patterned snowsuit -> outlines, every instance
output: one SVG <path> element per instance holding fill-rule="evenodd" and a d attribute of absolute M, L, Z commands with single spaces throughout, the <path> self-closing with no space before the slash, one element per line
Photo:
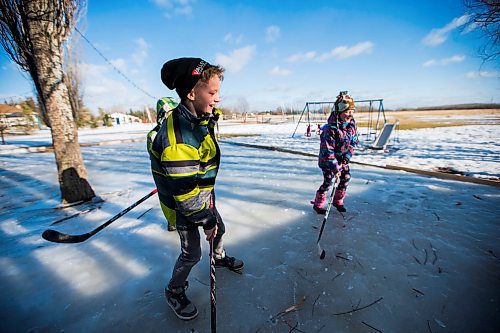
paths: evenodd
<path fill-rule="evenodd" d="M 350 178 L 349 163 L 354 151 L 354 148 L 359 142 L 357 134 L 355 119 L 353 118 L 348 122 L 342 122 L 338 117 L 336 112 L 332 112 L 327 123 L 322 128 L 318 165 L 323 171 L 324 181 L 316 193 L 324 197 L 332 185 L 332 180 L 339 171 L 341 172 L 339 184 L 334 197 L 333 204 L 343 206 L 343 203 Z"/>

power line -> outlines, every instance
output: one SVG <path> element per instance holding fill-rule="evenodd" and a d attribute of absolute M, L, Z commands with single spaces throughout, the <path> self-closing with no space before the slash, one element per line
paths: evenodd
<path fill-rule="evenodd" d="M 157 98 L 153 96 L 140 87 L 136 84 L 121 71 L 106 58 L 87 38 L 75 27 L 76 32 L 78 32 L 83 39 L 104 59 L 114 70 L 124 78 L 134 87 L 149 97 L 150 97 L 155 100 L 157 99 Z"/>

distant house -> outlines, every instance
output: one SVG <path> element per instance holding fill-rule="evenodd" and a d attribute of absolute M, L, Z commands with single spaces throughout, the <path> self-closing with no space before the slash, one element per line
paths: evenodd
<path fill-rule="evenodd" d="M 126 124 L 135 123 L 141 123 L 141 119 L 135 116 L 130 115 L 121 113 L 111 113 L 110 116 L 112 119 L 112 124 L 113 126 Z"/>
<path fill-rule="evenodd" d="M 0 104 L 0 123 L 4 126 L 12 128 L 17 126 L 21 127 L 28 126 L 34 126 L 38 124 L 38 120 L 36 115 L 29 116 L 23 113 L 20 105 L 13 106 L 6 104 Z"/>

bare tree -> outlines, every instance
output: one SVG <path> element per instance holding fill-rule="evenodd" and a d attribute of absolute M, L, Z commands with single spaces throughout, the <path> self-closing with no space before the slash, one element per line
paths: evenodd
<path fill-rule="evenodd" d="M 481 30 L 486 40 L 479 50 L 479 54 L 484 61 L 495 61 L 500 55 L 500 1 L 496 0 L 464 0 L 464 4 L 468 11 L 469 19 L 468 29 L 477 28 Z"/>
<path fill-rule="evenodd" d="M 76 122 L 71 107 L 63 70 L 64 48 L 66 42 L 73 30 L 81 9 L 84 5 L 84 0 L 0 0 L 0 36 L 2 45 L 13 61 L 31 76 L 44 117 L 51 130 L 52 139 L 62 199 L 62 203 L 67 203 L 90 200 L 95 194 L 87 179 L 87 173 L 80 150 Z"/>
<path fill-rule="evenodd" d="M 4 145 L 6 144 L 5 140 L 4 133 L 8 127 L 6 119 L 6 116 L 2 114 L 0 114 L 0 133 L 2 144 Z"/>
<path fill-rule="evenodd" d="M 92 116 L 90 110 L 85 107 L 83 100 L 82 77 L 79 69 L 80 69 L 79 63 L 80 57 L 83 52 L 79 42 L 81 35 L 77 29 L 78 34 L 72 34 L 66 45 L 65 60 L 63 64 L 65 75 L 65 81 L 68 91 L 71 108 L 78 127 L 82 127 L 90 124 Z M 84 12 L 85 7 L 82 4 L 80 12 Z M 78 26 L 81 26 L 81 21 Z"/>
<path fill-rule="evenodd" d="M 242 96 L 240 96 L 237 101 L 236 109 L 242 114 L 244 119 L 243 121 L 246 122 L 249 109 L 249 104 L 246 98 Z"/>

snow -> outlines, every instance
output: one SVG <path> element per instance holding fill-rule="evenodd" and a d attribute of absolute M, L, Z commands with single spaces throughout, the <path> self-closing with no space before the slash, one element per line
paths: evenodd
<path fill-rule="evenodd" d="M 222 139 L 222 164 L 216 187 L 218 208 L 228 228 L 224 241 L 228 253 L 246 261 L 243 275 L 217 269 L 217 308 L 219 332 L 290 332 L 295 328 L 303 332 L 376 332 L 371 326 L 383 332 L 494 332 L 500 331 L 500 265 L 499 218 L 500 194 L 497 187 L 433 178 L 405 172 L 352 164 L 352 179 L 346 200 L 347 213 L 331 212 L 321 242 L 327 257 L 319 261 L 316 242 L 322 218 L 313 212 L 309 203 L 322 180 L 315 158 L 233 145 L 229 141 L 275 146 L 316 154 L 318 147 L 318 137 L 304 138 L 302 129 L 291 139 L 295 124 L 239 124 L 224 121 L 219 129 L 221 133 L 263 134 Z M 166 304 L 163 291 L 179 252 L 179 240 L 176 233 L 168 232 L 155 195 L 87 241 L 79 244 L 55 244 L 43 240 L 40 235 L 48 228 L 71 234 L 85 233 L 95 228 L 154 189 L 144 142 L 129 142 L 143 139 L 149 124 L 80 131 L 80 143 L 126 141 L 125 143 L 81 147 L 91 184 L 105 202 L 61 209 L 57 176 L 53 153 L 25 153 L 30 147 L 50 144 L 50 134 L 45 131 L 33 136 L 8 137 L 0 153 L 0 282 L 3 288 L 0 298 L 0 332 L 138 332 L 210 332 L 210 317 L 208 245 L 202 240 L 204 257 L 190 274 L 188 295 L 201 312 L 196 320 L 184 322 L 176 318 Z M 385 152 L 367 150 L 355 152 L 355 161 L 381 165 L 390 164 L 432 170 L 438 167 L 451 167 L 473 177 L 499 178 L 499 126 L 489 125 L 439 128 L 400 132 L 400 141 Z M 51 226 L 54 221 L 77 214 L 81 214 Z"/>

